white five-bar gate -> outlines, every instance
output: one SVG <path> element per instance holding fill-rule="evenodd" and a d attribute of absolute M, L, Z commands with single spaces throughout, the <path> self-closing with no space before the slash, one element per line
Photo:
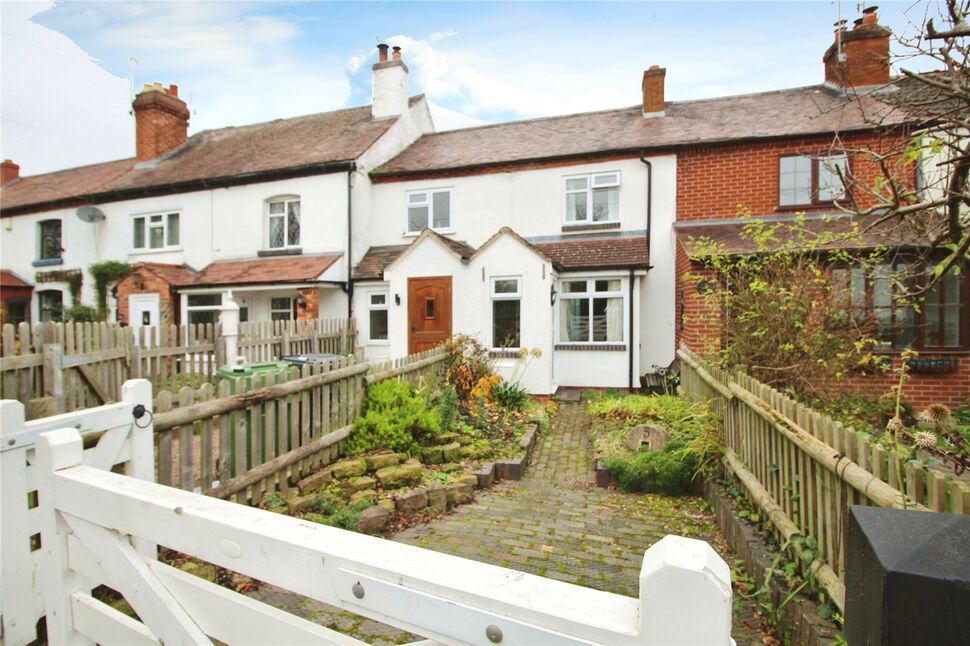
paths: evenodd
<path fill-rule="evenodd" d="M 20 403 L 0 402 L 2 481 L 0 518 L 0 603 L 4 644 L 19 645 L 34 640 L 36 621 L 44 615 L 51 644 L 189 644 L 220 642 L 232 644 L 360 644 L 356 640 L 156 561 L 157 544 L 245 575 L 426 637 L 427 643 L 468 644 L 731 644 L 731 589 L 729 568 L 705 542 L 670 535 L 646 551 L 641 570 L 638 600 L 350 532 L 155 484 L 151 416 L 133 417 L 136 404 L 151 408 L 151 390 L 147 380 L 128 381 L 122 402 L 25 424 Z M 93 598 L 90 590 L 102 583 L 121 593 L 137 613 L 138 621 Z"/>

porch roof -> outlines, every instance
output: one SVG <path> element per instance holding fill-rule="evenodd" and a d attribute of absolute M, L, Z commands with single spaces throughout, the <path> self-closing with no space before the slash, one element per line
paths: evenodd
<path fill-rule="evenodd" d="M 192 286 L 297 283 L 313 282 L 319 280 L 320 276 L 342 257 L 342 253 L 329 254 L 290 256 L 214 262 L 205 267 L 198 275 Z"/>
<path fill-rule="evenodd" d="M 33 285 L 23 279 L 11 270 L 7 269 L 0 269 L 0 287 L 9 288 L 33 288 Z"/>
<path fill-rule="evenodd" d="M 760 218 L 732 218 L 676 222 L 674 226 L 679 241 L 691 259 L 707 257 L 718 253 L 732 255 L 774 250 L 790 244 L 793 250 L 801 248 L 808 251 L 862 250 L 880 247 L 913 248 L 929 247 L 940 230 L 940 218 L 930 214 L 880 222 L 878 216 L 856 217 L 842 212 L 803 216 L 803 226 L 796 225 L 796 216 L 771 216 Z M 778 227 L 767 246 L 758 245 L 744 230 L 746 225 L 757 223 L 765 227 Z"/>

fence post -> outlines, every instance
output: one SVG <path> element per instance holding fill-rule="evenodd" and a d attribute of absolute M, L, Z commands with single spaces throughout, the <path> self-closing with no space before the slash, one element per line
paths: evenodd
<path fill-rule="evenodd" d="M 238 354 L 239 306 L 232 298 L 231 289 L 227 294 L 220 309 L 219 320 L 224 341 L 224 363 L 220 363 L 217 356 L 217 365 L 236 366 Z M 217 343 L 217 352 L 219 347 Z"/>
<path fill-rule="evenodd" d="M 707 645 L 720 644 L 726 646 L 731 644 L 732 591 L 729 567 L 705 541 L 672 535 L 668 535 L 647 549 L 642 563 L 639 581 L 640 609 L 640 644 L 661 645 Z"/>
<path fill-rule="evenodd" d="M 154 435 L 152 412 L 152 384 L 146 379 L 126 380 L 121 389 L 122 401 L 131 404 L 133 408 L 140 404 L 147 410 L 140 418 L 134 419 L 130 435 L 130 458 L 126 466 L 126 475 L 150 482 L 155 482 Z M 147 558 L 157 559 L 157 545 L 137 537 L 133 543 L 138 552 Z"/>
<path fill-rule="evenodd" d="M 65 407 L 63 385 L 63 370 L 62 363 L 63 353 L 61 344 L 44 344 L 43 356 L 44 395 L 53 397 L 55 401 L 55 408 L 57 414 L 65 413 Z"/>
<path fill-rule="evenodd" d="M 34 606 L 33 567 L 30 548 L 27 481 L 27 446 L 10 445 L 7 438 L 22 432 L 25 427 L 24 405 L 17 401 L 3 400 L 0 404 L 0 483 L 0 491 L 4 498 L 0 507 L 0 563 L 3 571 L 0 577 L 0 624 L 5 644 L 27 644 L 36 640 Z"/>
<path fill-rule="evenodd" d="M 82 464 L 83 444 L 80 434 L 73 428 L 66 428 L 41 434 L 37 439 L 36 446 L 39 488 L 39 508 L 41 523 L 41 541 L 45 559 L 42 569 L 48 639 L 51 644 L 91 644 L 89 640 L 74 629 L 70 597 L 75 592 L 89 592 L 91 587 L 80 575 L 72 570 L 68 562 L 68 526 L 56 511 L 54 491 L 54 475 L 55 471 Z"/>

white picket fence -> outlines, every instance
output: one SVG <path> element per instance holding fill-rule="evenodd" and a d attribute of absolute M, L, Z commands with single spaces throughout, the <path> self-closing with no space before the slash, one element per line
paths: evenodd
<path fill-rule="evenodd" d="M 0 570 L 3 637 L 6 645 L 31 642 L 35 620 L 45 614 L 51 644 L 149 644 L 204 643 L 285 644 L 308 643 L 359 644 L 356 640 L 156 561 L 156 543 L 227 569 L 422 636 L 439 644 L 731 644 L 731 588 L 729 568 L 705 542 L 670 535 L 647 550 L 641 570 L 638 600 L 350 532 L 152 483 L 154 458 L 149 415 L 135 422 L 131 409 L 152 399 L 146 382 L 127 383 L 125 402 L 25 424 L 19 403 L 2 401 L 3 426 L 2 555 Z M 90 590 L 100 582 L 121 593 L 137 613 L 138 621 L 93 598 Z M 30 537 L 39 531 L 41 550 L 29 551 Z M 109 470 L 114 464 L 124 464 L 126 475 Z M 37 491 L 36 504 L 28 503 L 28 491 Z"/>

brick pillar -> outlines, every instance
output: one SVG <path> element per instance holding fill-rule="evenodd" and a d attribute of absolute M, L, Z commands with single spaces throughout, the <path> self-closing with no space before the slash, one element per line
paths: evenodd
<path fill-rule="evenodd" d="M 298 301 L 297 310 L 297 320 L 319 319 L 319 308 L 320 292 L 318 288 L 298 288 L 298 295 L 305 305 L 301 307 Z"/>

